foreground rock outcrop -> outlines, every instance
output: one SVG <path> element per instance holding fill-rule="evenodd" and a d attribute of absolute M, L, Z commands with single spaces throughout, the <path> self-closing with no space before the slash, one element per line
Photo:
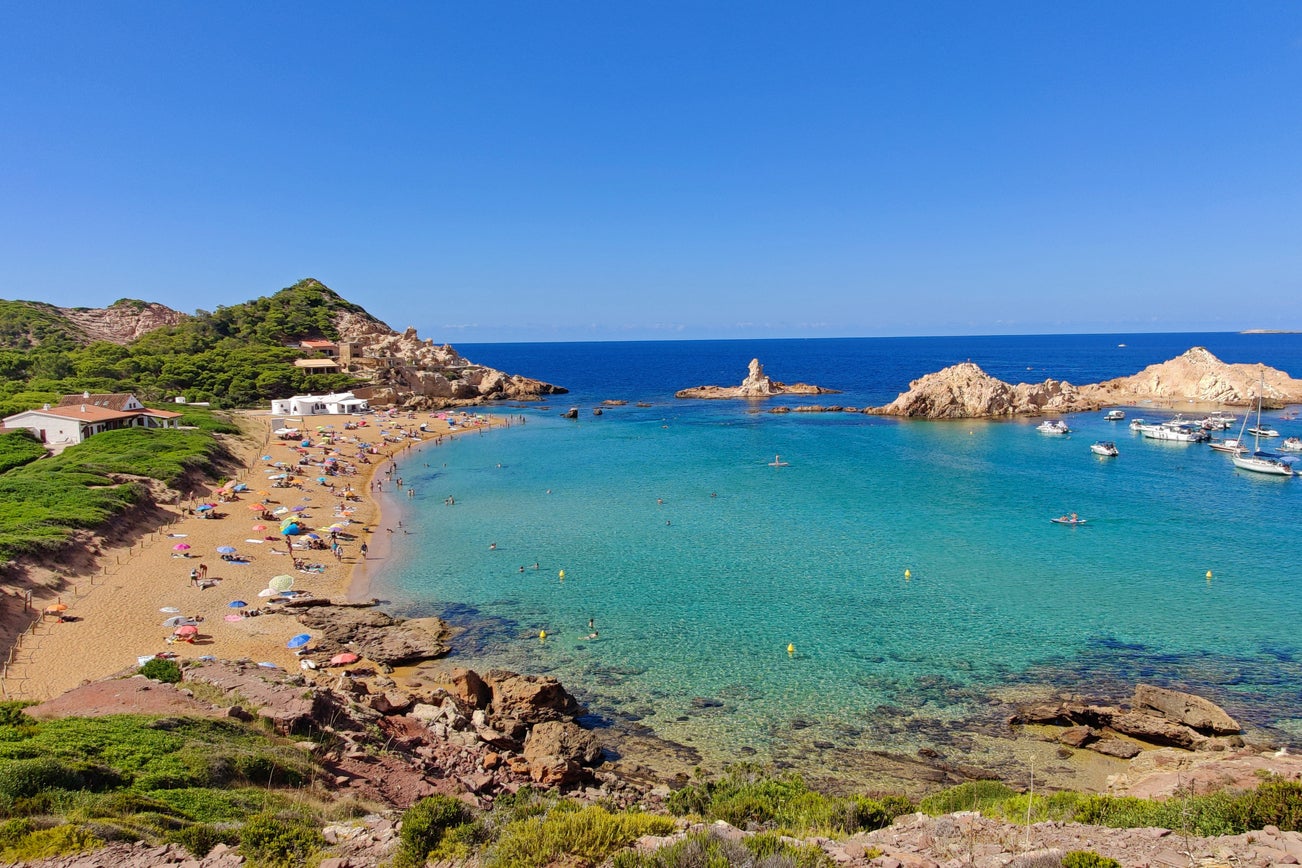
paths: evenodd
<path fill-rule="evenodd" d="M 1219 706 L 1198 695 L 1142 684 L 1136 687 L 1130 708 L 1072 700 L 1032 704 L 1018 709 L 1010 723 L 1052 724 L 1067 727 L 1057 738 L 1060 743 L 1127 759 L 1138 756 L 1143 749 L 1137 742 L 1200 751 L 1226 751 L 1244 747 L 1239 724 Z"/>
<path fill-rule="evenodd" d="M 909 389 L 887 405 L 866 411 L 874 414 L 935 419 L 995 418 L 1091 411 L 1106 406 L 1139 404 L 1143 402 L 1243 406 L 1255 403 L 1264 370 L 1264 403 L 1266 407 L 1302 402 L 1302 381 L 1265 365 L 1226 364 L 1203 347 L 1194 347 L 1175 359 L 1149 367 L 1134 375 L 1094 384 L 1076 386 L 1068 382 L 1049 379 L 1037 384 L 1010 384 L 993 377 L 971 362 L 961 363 L 911 381 Z"/>
<path fill-rule="evenodd" d="M 681 390 L 674 394 L 678 398 L 717 399 L 740 398 L 757 399 L 786 394 L 836 394 L 837 390 L 802 383 L 786 384 L 778 382 L 765 375 L 763 367 L 757 358 L 749 363 L 748 374 L 741 384 L 735 387 L 711 386 L 699 386 Z"/>

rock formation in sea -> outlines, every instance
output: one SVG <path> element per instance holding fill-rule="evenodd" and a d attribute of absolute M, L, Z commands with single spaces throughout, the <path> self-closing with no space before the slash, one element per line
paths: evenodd
<path fill-rule="evenodd" d="M 774 380 L 766 375 L 762 366 L 758 359 L 752 359 L 749 365 L 748 375 L 739 386 L 729 387 L 706 385 L 676 391 L 676 398 L 721 399 L 734 398 L 760 399 L 783 394 L 836 394 L 837 390 L 802 383 L 786 384 Z"/>
<path fill-rule="evenodd" d="M 1194 347 L 1176 358 L 1148 367 L 1136 374 L 1081 388 L 1082 392 L 1090 395 L 1103 404 L 1137 403 L 1144 400 L 1193 402 L 1199 404 L 1213 404 L 1247 406 L 1255 403 L 1258 393 L 1262 393 L 1264 406 L 1269 407 L 1302 401 L 1302 380 L 1292 378 L 1285 372 L 1259 364 L 1227 364 L 1203 347 Z M 1265 381 L 1261 389 L 1263 372 Z"/>
<path fill-rule="evenodd" d="M 1068 382 L 1048 379 L 1041 383 L 1012 385 L 993 377 L 971 362 L 961 363 L 917 379 L 890 404 L 865 411 L 877 414 L 938 419 L 952 419 L 1027 416 L 1095 410 L 1099 407 L 1149 403 L 1248 406 L 1255 402 L 1264 370 L 1265 384 L 1264 395 L 1266 407 L 1302 402 L 1302 382 L 1284 372 L 1259 364 L 1226 364 L 1203 347 L 1194 347 L 1175 359 L 1153 365 L 1136 374 L 1099 383 L 1075 386 Z"/>
<path fill-rule="evenodd" d="M 1009 384 L 991 376 L 974 363 L 964 362 L 925 376 L 910 383 L 910 388 L 889 404 L 867 411 L 875 414 L 942 419 L 950 419 L 1039 415 L 1046 412 L 1063 413 L 1094 409 L 1099 406 L 1096 400 L 1087 398 L 1069 382 L 1048 379 L 1038 384 Z"/>

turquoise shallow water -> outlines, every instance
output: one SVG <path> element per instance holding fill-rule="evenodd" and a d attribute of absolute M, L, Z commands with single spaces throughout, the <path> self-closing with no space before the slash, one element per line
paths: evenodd
<path fill-rule="evenodd" d="M 426 448 L 401 462 L 398 473 L 416 488 L 388 562 L 371 587 L 401 612 L 441 615 L 464 627 L 453 655 L 466 665 L 554 673 L 604 718 L 640 721 L 665 737 L 724 753 L 746 744 L 762 754 L 798 728 L 814 737 L 882 748 L 916 745 L 956 722 L 982 715 L 990 691 L 1022 683 L 1056 685 L 1095 695 L 1124 692 L 1140 679 L 1200 690 L 1282 741 L 1302 741 L 1302 642 L 1298 626 L 1302 587 L 1295 546 L 1302 482 L 1240 472 L 1206 446 L 1149 442 L 1094 413 L 1067 417 L 1076 432 L 1066 438 L 1038 434 L 1032 421 L 931 423 L 841 414 L 767 415 L 739 403 L 663 403 L 649 408 L 621 407 L 574 422 L 530 412 L 527 424 Z M 1087 449 L 1096 438 L 1117 440 L 1121 457 L 1100 460 Z M 1090 521 L 1085 527 L 1058 527 L 1047 519 L 1073 510 Z M 601 636 L 586 640 L 590 617 Z M 776 453 L 790 466 L 770 467 Z"/>

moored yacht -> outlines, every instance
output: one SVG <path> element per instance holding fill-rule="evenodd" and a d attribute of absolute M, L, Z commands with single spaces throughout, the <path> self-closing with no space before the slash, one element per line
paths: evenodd
<path fill-rule="evenodd" d="M 1302 438 L 1296 437 L 1288 437 L 1280 444 L 1280 449 L 1284 451 L 1295 452 L 1302 452 Z"/>
<path fill-rule="evenodd" d="M 1060 420 L 1046 420 L 1037 426 L 1036 430 L 1042 433 L 1056 435 L 1070 434 L 1070 429 L 1064 421 Z"/>
<path fill-rule="evenodd" d="M 1089 447 L 1094 454 L 1105 457 L 1115 457 L 1119 455 L 1119 451 L 1116 446 L 1112 441 L 1097 441 Z"/>
<path fill-rule="evenodd" d="M 1179 442 L 1201 442 L 1210 438 L 1209 434 L 1198 424 L 1186 421 L 1177 416 L 1170 420 L 1155 424 L 1142 424 L 1139 429 L 1146 438 Z"/>
<path fill-rule="evenodd" d="M 1272 453 L 1260 451 L 1259 441 L 1262 436 L 1279 436 L 1277 431 L 1261 428 L 1261 415 L 1262 395 L 1264 391 L 1264 368 L 1257 401 L 1257 425 L 1248 431 L 1254 435 L 1254 451 L 1250 454 L 1232 454 L 1232 461 L 1237 468 L 1265 474 L 1290 477 L 1294 475 L 1293 463 L 1298 459 L 1290 457 L 1286 458 Z M 1266 430 L 1270 430 L 1270 434 L 1264 434 Z"/>
<path fill-rule="evenodd" d="M 1119 421 L 1124 420 L 1125 416 L 1124 410 L 1114 409 L 1107 412 L 1103 417 L 1105 421 Z"/>

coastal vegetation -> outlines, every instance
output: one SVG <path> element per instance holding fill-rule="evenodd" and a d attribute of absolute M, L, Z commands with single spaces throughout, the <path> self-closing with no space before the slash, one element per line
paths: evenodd
<path fill-rule="evenodd" d="M 696 779 L 669 796 L 666 815 L 635 807 L 619 809 L 527 787 L 514 794 L 500 793 L 490 809 L 478 810 L 449 795 L 420 799 L 401 816 L 395 867 L 423 866 L 430 860 L 475 861 L 489 868 L 612 863 L 617 868 L 673 868 L 696 865 L 779 865 L 806 868 L 831 864 L 822 850 L 804 838 L 842 838 L 888 825 L 898 816 L 920 810 L 935 815 L 968 809 L 1016 823 L 1054 820 L 1117 827 L 1156 826 L 1196 835 L 1234 834 L 1272 824 L 1285 831 L 1302 829 L 1302 783 L 1266 777 L 1254 791 L 1178 796 L 1162 801 L 1067 792 L 1030 796 L 995 782 L 970 782 L 912 803 L 901 796 L 829 796 L 809 789 L 799 777 L 742 764 L 711 780 Z M 255 866 L 310 864 L 327 849 L 323 826 L 381 808 L 349 797 L 336 797 L 318 782 L 330 778 L 313 754 L 260 726 L 235 720 L 135 715 L 37 720 L 23 713 L 24 703 L 0 703 L 0 861 L 11 862 L 90 850 L 111 842 L 178 843 L 200 856 L 219 843 L 234 847 Z M 634 852 L 630 846 L 642 836 L 667 836 L 686 825 L 718 822 L 746 830 L 746 836 L 722 835 L 715 829 L 696 829 L 650 854 Z M 1113 864 L 1095 852 L 1075 851 L 1061 864 L 1097 868 Z"/>
<path fill-rule="evenodd" d="M 52 551 L 62 547 L 77 531 L 94 529 L 146 497 L 148 480 L 155 480 L 171 488 L 181 488 L 193 474 L 215 475 L 229 456 L 223 445 L 206 431 L 167 429 L 152 430 L 133 428 L 102 433 L 47 459 L 16 462 L 32 453 L 21 432 L 0 437 L 0 467 L 8 463 L 9 469 L 0 474 L 0 559 L 9 560 L 19 556 Z M 211 428 L 228 425 L 212 419 Z"/>
<path fill-rule="evenodd" d="M 340 312 L 366 313 L 314 279 L 306 279 L 271 296 L 211 311 L 200 311 L 181 322 L 152 330 L 126 345 L 92 340 L 81 334 L 49 304 L 0 300 L 0 415 L 10 415 L 77 392 L 132 392 L 145 401 L 159 401 L 177 395 L 223 407 L 248 406 L 297 393 L 343 389 L 357 381 L 345 374 L 314 374 L 295 367 L 292 362 L 304 354 L 295 344 L 303 338 L 338 338 L 332 319 Z"/>

